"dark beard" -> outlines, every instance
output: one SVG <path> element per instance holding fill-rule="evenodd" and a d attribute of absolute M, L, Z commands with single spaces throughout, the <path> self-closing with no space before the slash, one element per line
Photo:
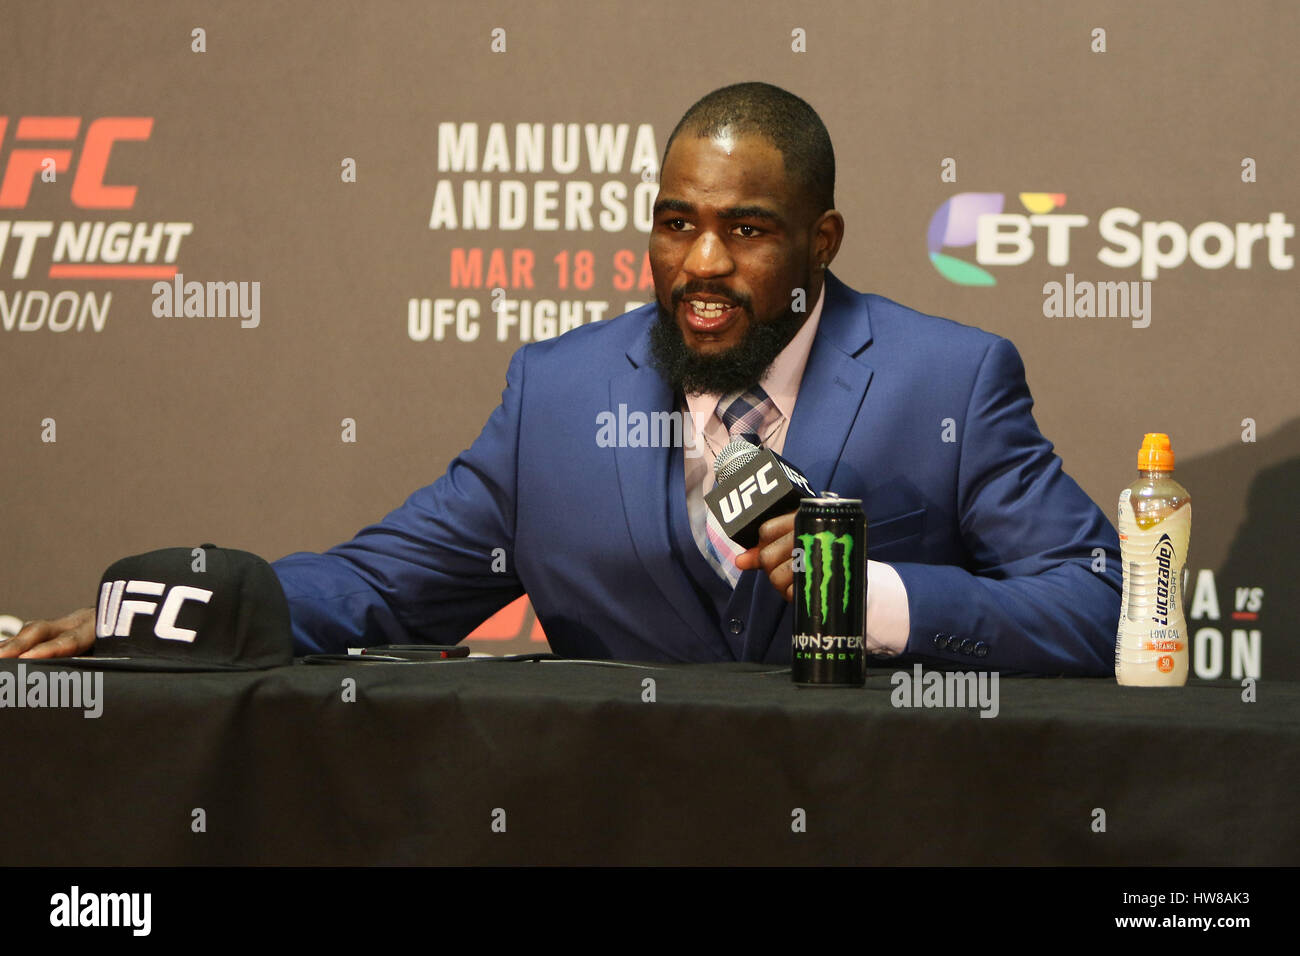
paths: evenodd
<path fill-rule="evenodd" d="M 725 395 L 750 388 L 758 383 L 784 348 L 797 333 L 808 316 L 808 312 L 796 313 L 789 309 L 773 320 L 751 323 L 742 340 L 727 351 L 709 355 L 698 354 L 687 345 L 673 315 L 657 304 L 658 318 L 650 332 L 652 360 L 675 392 L 716 394 Z"/>

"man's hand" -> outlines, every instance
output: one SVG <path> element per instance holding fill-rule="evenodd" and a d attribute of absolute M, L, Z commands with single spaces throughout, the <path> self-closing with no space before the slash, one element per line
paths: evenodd
<path fill-rule="evenodd" d="M 795 511 L 764 522 L 759 531 L 759 544 L 736 557 L 736 564 L 742 571 L 761 567 L 767 574 L 772 585 L 789 602 L 793 600 L 794 592 L 793 552 Z"/>
<path fill-rule="evenodd" d="M 33 659 L 70 656 L 89 653 L 95 639 L 95 608 L 83 608 L 58 619 L 50 621 L 39 620 L 26 623 L 13 638 L 0 642 L 0 658 L 24 657 Z"/>

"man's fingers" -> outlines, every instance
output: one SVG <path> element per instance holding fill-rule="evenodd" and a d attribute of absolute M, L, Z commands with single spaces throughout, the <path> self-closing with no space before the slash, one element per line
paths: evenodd
<path fill-rule="evenodd" d="M 736 563 L 741 570 L 749 570 L 761 567 L 767 569 L 777 566 L 791 555 L 793 544 L 793 533 L 795 512 L 791 512 L 768 520 L 759 528 L 759 544 L 737 556 Z M 780 557 L 781 549 L 785 551 L 784 557 Z M 769 552 L 769 547 L 778 549 Z"/>
<path fill-rule="evenodd" d="M 760 541 L 759 546 L 761 547 L 779 539 L 785 535 L 793 533 L 796 512 L 790 512 L 771 519 L 760 526 L 759 535 Z"/>
<path fill-rule="evenodd" d="M 766 548 L 755 548 L 744 552 L 736 557 L 736 565 L 743 571 L 761 567 L 766 573 L 771 584 L 788 601 L 793 601 L 793 581 L 794 577 L 792 556 L 793 538 L 792 534 Z"/>
<path fill-rule="evenodd" d="M 787 601 L 792 600 L 792 591 L 794 578 L 792 561 L 788 560 L 768 572 L 768 578 L 773 587 L 785 597 Z"/>
<path fill-rule="evenodd" d="M 32 621 L 23 625 L 15 636 L 0 643 L 0 658 L 15 657 L 35 645 L 48 639 L 56 632 L 52 630 L 53 624 L 47 621 Z"/>
<path fill-rule="evenodd" d="M 793 554 L 794 537 L 792 531 L 762 547 L 760 553 L 761 566 L 770 574 L 781 565 L 790 561 Z"/>
<path fill-rule="evenodd" d="M 63 625 L 70 629 L 84 630 L 88 628 L 93 636 L 95 614 L 96 610 L 93 606 L 79 609 L 66 615 L 53 623 Z"/>
<path fill-rule="evenodd" d="M 11 639 L 0 644 L 0 658 L 26 657 L 31 658 L 42 658 L 72 655 L 87 652 L 94 643 L 94 608 L 84 608 L 52 621 L 41 620 L 29 622 Z"/>
<path fill-rule="evenodd" d="M 58 636 L 38 644 L 20 656 L 26 659 L 36 659 L 62 657 L 75 655 L 87 651 L 93 641 L 93 631 L 89 636 L 89 641 L 85 640 L 85 635 L 78 630 L 66 631 Z"/>
<path fill-rule="evenodd" d="M 773 587 L 783 596 L 793 581 L 793 565 L 792 561 L 794 540 L 792 520 L 789 531 L 759 550 L 759 561 Z M 763 527 L 773 526 L 776 530 L 786 525 L 782 519 L 774 519 Z"/>
<path fill-rule="evenodd" d="M 788 601 L 793 600 L 793 568 L 794 528 L 795 512 L 790 512 L 766 521 L 759 529 L 759 544 L 738 555 L 735 560 L 736 566 L 743 571 L 761 568 L 765 572 L 774 588 Z"/>

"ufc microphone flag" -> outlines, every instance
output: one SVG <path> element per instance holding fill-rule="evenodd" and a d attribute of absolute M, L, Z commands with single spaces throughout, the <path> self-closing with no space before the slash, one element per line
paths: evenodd
<path fill-rule="evenodd" d="M 718 459 L 721 466 L 716 485 L 705 496 L 706 505 L 716 516 L 725 534 L 745 548 L 752 548 L 758 543 L 760 526 L 763 522 L 796 509 L 802 497 L 816 497 L 805 477 L 792 465 L 769 449 L 754 446 L 733 456 L 727 454 L 740 443 L 732 442 Z M 728 458 L 729 464 L 723 463 L 724 456 Z"/>

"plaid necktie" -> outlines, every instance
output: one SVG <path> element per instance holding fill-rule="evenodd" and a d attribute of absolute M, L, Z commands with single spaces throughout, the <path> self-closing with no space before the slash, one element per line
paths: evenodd
<path fill-rule="evenodd" d="M 725 396 L 719 401 L 716 413 L 726 426 L 732 439 L 742 438 L 755 445 L 761 444 L 761 431 L 770 415 L 776 410 L 775 404 L 759 385 L 748 391 Z M 722 577 L 734 588 L 743 572 L 735 565 L 735 556 L 745 550 L 728 538 L 710 509 L 706 509 L 706 535 L 709 553 Z"/>

